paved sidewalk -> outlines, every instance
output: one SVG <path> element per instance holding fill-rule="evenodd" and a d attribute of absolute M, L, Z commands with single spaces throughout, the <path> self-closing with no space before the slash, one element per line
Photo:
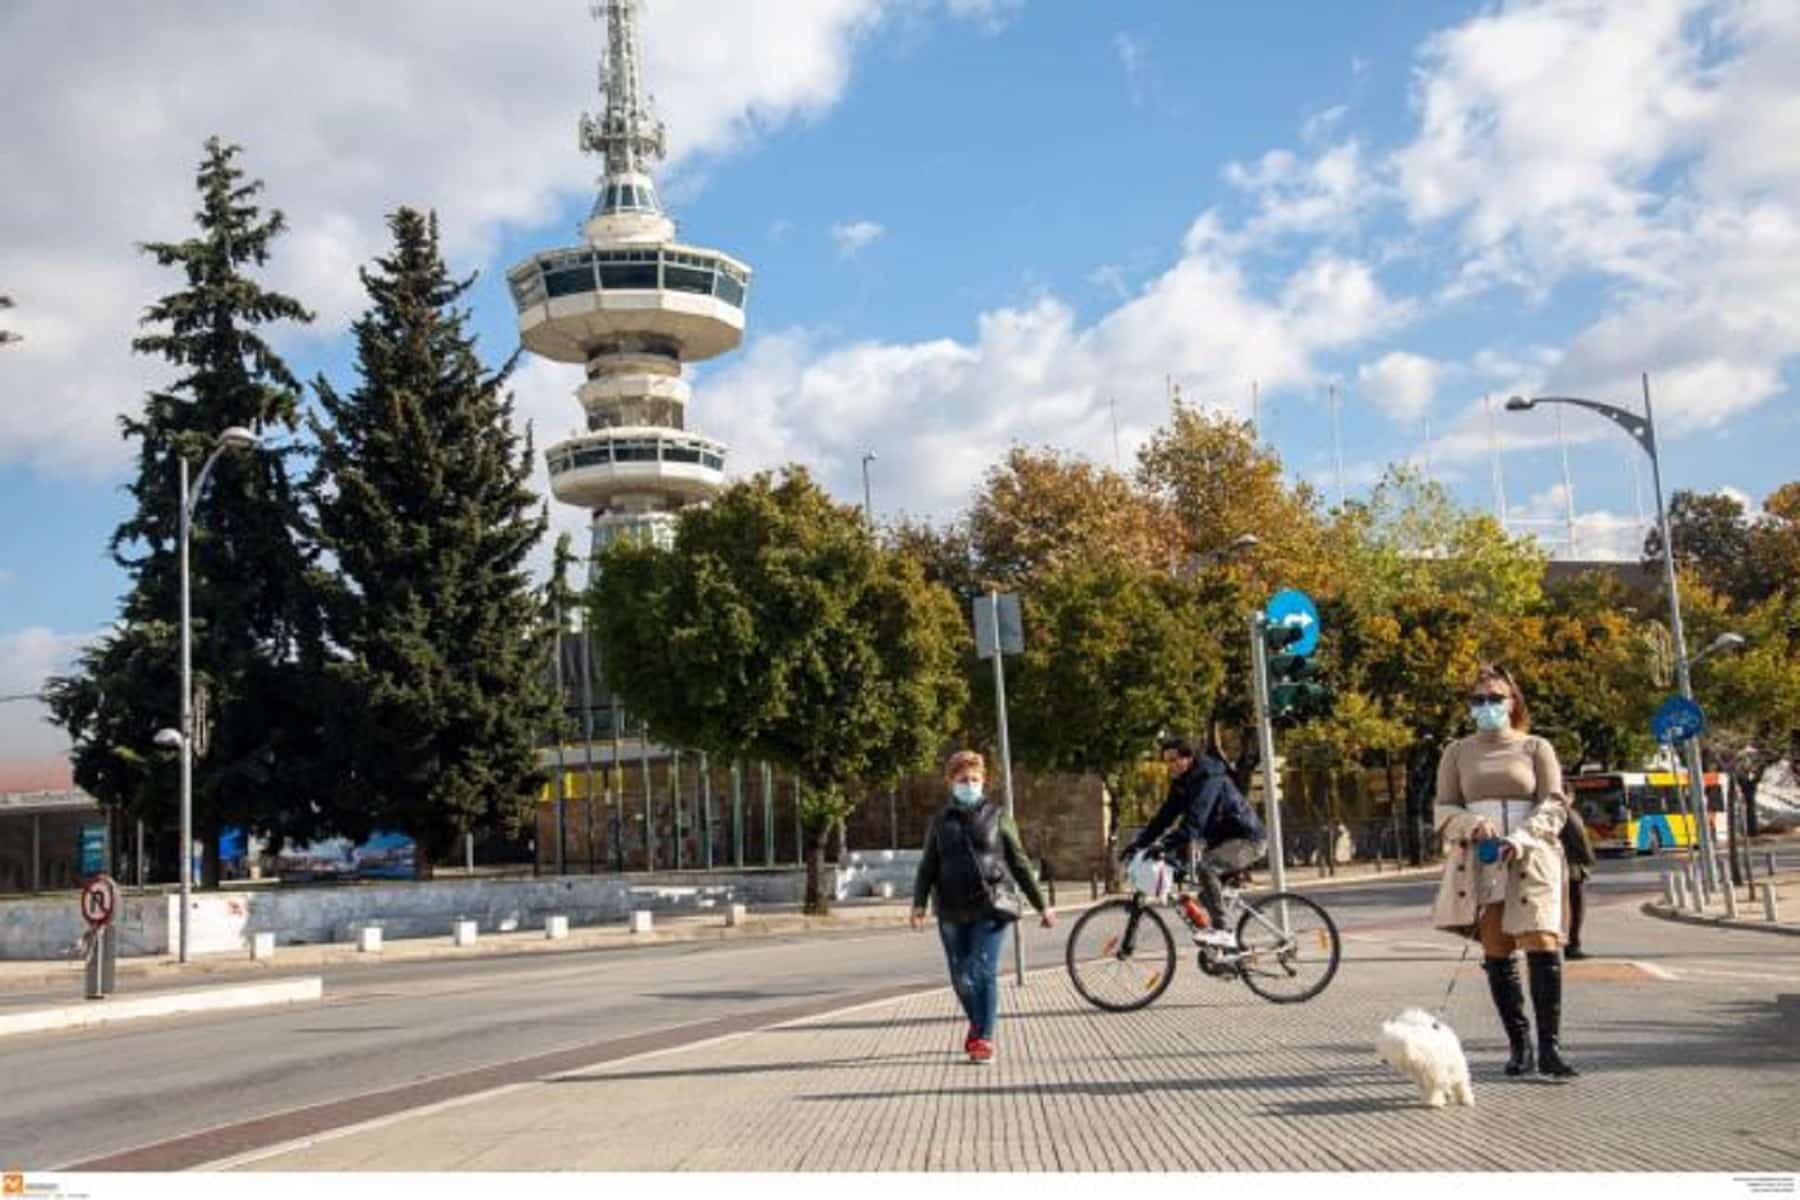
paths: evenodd
<path fill-rule="evenodd" d="M 239 1165 L 260 1170 L 1241 1170 L 1503 1170 L 1726 1171 L 1799 1170 L 1800 947 L 1746 933 L 1665 924 L 1642 916 L 1629 904 L 1596 909 L 1589 917 L 1589 946 L 1621 955 L 1569 964 L 1565 1043 L 1585 1076 L 1569 1085 L 1503 1079 L 1504 1048 L 1475 954 L 1458 967 L 1461 944 L 1428 932 L 1350 935 L 1345 966 L 1324 996 L 1302 1006 L 1269 1006 L 1235 983 L 1202 978 L 1189 959 L 1162 1000 L 1137 1014 L 1102 1014 L 1080 1001 L 1059 969 L 1032 974 L 1023 990 L 1006 983 L 997 1064 L 974 1068 L 956 1050 L 963 1026 L 947 989 L 542 1080 L 321 1138 Z M 1406 1005 L 1437 1005 L 1453 972 L 1458 980 L 1448 1011 L 1475 1064 L 1477 1108 L 1428 1110 L 1370 1048 L 1379 1020 Z"/>

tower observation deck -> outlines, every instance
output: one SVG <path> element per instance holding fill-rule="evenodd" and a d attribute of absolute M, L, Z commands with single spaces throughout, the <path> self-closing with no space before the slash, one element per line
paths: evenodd
<path fill-rule="evenodd" d="M 552 491 L 558 500 L 591 510 L 594 554 L 622 536 L 670 544 L 678 509 L 711 498 L 723 485 L 727 446 L 686 429 L 690 390 L 681 367 L 732 350 L 741 342 L 751 269 L 720 251 L 681 244 L 649 170 L 667 152 L 664 131 L 640 79 L 637 0 L 599 0 L 590 11 L 607 29 L 607 53 L 600 70 L 601 113 L 580 118 L 579 145 L 604 160 L 596 201 L 581 231 L 584 244 L 538 253 L 508 271 L 524 348 L 555 361 L 582 364 L 588 377 L 576 394 L 586 413 L 587 432 L 547 448 Z"/>

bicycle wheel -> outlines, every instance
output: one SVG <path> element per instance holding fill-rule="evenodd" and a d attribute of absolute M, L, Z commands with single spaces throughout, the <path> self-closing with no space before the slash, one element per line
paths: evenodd
<path fill-rule="evenodd" d="M 1274 1003 L 1299 1003 L 1320 994 L 1334 977 L 1340 961 L 1341 947 L 1338 931 L 1326 911 L 1312 900 L 1293 893 L 1276 893 L 1253 902 L 1237 927 L 1237 937 L 1245 956 L 1239 963 L 1242 981 L 1259 996 Z"/>
<path fill-rule="evenodd" d="M 1150 1004 L 1169 987 L 1176 964 L 1176 944 L 1161 914 L 1133 900 L 1118 899 L 1091 908 L 1073 925 L 1066 948 L 1066 963 L 1071 980 L 1082 997 L 1101 1009 L 1116 1012 L 1132 1011 Z"/>

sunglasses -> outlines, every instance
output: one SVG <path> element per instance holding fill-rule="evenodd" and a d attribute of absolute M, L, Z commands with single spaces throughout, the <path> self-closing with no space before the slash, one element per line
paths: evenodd
<path fill-rule="evenodd" d="M 1485 693 L 1469 696 L 1469 704 L 1479 706 L 1489 706 L 1503 704 L 1510 698 L 1503 694 Z"/>

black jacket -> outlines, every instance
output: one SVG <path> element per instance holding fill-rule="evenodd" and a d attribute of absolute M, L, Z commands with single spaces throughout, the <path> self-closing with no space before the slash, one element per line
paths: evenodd
<path fill-rule="evenodd" d="M 990 892 L 1013 884 L 1040 913 L 1047 906 L 1012 820 L 1006 818 L 1003 805 L 991 799 L 973 810 L 951 802 L 933 818 L 915 881 L 913 907 L 923 909 L 935 892 L 937 912 L 942 919 L 956 923 L 974 922 L 991 915 Z"/>
<path fill-rule="evenodd" d="M 1257 840 L 1265 836 L 1260 820 L 1230 778 L 1222 762 L 1209 756 L 1195 759 L 1187 772 L 1171 780 L 1168 797 L 1154 818 L 1134 839 L 1131 849 L 1144 849 L 1173 827 L 1179 839 L 1195 841 L 1207 846 L 1216 846 L 1235 839 Z"/>

